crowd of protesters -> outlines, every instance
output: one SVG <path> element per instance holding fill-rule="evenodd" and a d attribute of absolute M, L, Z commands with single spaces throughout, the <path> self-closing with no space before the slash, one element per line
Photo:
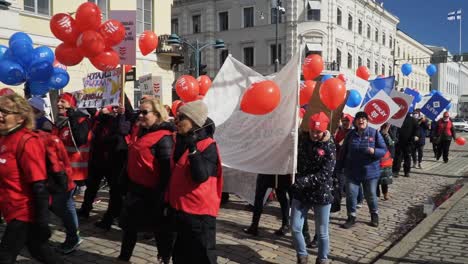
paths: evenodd
<path fill-rule="evenodd" d="M 152 233 L 155 239 L 160 263 L 189 263 L 216 263 L 216 220 L 221 202 L 223 181 L 221 159 L 214 137 L 215 125 L 208 115 L 207 105 L 199 100 L 184 104 L 173 112 L 156 99 L 143 97 L 137 111 L 133 112 L 121 106 L 106 106 L 95 113 L 85 112 L 77 108 L 77 101 L 71 93 L 62 93 L 57 102 L 58 115 L 53 123 L 45 117 L 45 101 L 38 96 L 27 100 L 15 94 L 0 96 L 0 210 L 7 224 L 0 245 L 0 263 L 14 263 L 22 248 L 26 246 L 32 257 L 43 263 L 63 263 L 56 251 L 66 255 L 76 250 L 83 241 L 79 234 L 79 220 L 88 218 L 93 209 L 93 204 L 104 178 L 109 188 L 109 201 L 107 210 L 95 226 L 108 231 L 117 221 L 122 230 L 122 242 L 118 260 L 125 262 L 130 261 L 140 232 Z M 257 236 L 267 188 L 274 188 L 281 206 L 282 222 L 275 235 L 283 236 L 290 232 L 299 263 L 308 263 L 307 248 L 318 247 L 317 263 L 328 263 L 330 213 L 340 211 L 342 196 L 346 197 L 347 220 L 341 226 L 347 229 L 356 225 L 357 210 L 362 194 L 367 203 L 373 228 L 379 226 L 378 198 L 381 192 L 384 200 L 390 199 L 389 185 L 399 174 L 402 162 L 404 176 L 409 177 L 412 168 L 422 168 L 423 149 L 429 129 L 436 159 L 447 162 L 451 140 L 456 138 L 454 127 L 447 113 L 431 125 L 417 108 L 413 114 L 408 114 L 400 129 L 386 123 L 377 130 L 369 126 L 367 113 L 359 111 L 355 116 L 343 115 L 336 131 L 330 131 L 330 119 L 322 112 L 312 115 L 308 121 L 308 130 L 299 134 L 297 173 L 293 182 L 291 175 L 258 175 L 252 223 L 244 232 Z M 55 213 L 62 222 L 66 235 L 65 240 L 55 251 L 47 244 L 51 235 L 49 212 Z M 307 218 L 310 208 L 314 211 L 315 232 L 313 241 L 310 240 Z M 86 186 L 82 207 L 76 210 L 74 197 Z"/>

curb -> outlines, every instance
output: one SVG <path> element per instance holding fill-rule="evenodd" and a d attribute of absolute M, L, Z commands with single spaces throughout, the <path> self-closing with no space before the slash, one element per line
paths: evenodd
<path fill-rule="evenodd" d="M 404 236 L 402 240 L 395 245 L 384 255 L 379 260 L 374 263 L 378 264 L 388 264 L 399 263 L 398 260 L 406 256 L 411 250 L 417 246 L 418 242 L 424 238 L 442 219 L 460 200 L 468 194 L 468 184 L 466 184 L 455 193 L 429 216 L 419 223 L 414 229 Z"/>

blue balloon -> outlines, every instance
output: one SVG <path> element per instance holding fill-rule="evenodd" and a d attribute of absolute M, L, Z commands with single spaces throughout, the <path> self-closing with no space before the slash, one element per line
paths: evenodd
<path fill-rule="evenodd" d="M 36 82 L 32 82 L 28 84 L 30 85 L 29 86 L 30 92 L 32 95 L 45 95 L 49 90 L 49 84 L 47 83 Z"/>
<path fill-rule="evenodd" d="M 422 96 L 419 92 L 415 97 L 414 101 L 416 102 L 414 103 L 418 103 L 422 100 Z"/>
<path fill-rule="evenodd" d="M 4 46 L 5 45 L 0 45 L 0 60 L 2 59 L 5 53 L 9 50 L 8 47 Z"/>
<path fill-rule="evenodd" d="M 333 76 L 328 74 L 323 76 L 322 77 L 321 81 L 322 83 L 329 79 L 333 78 Z"/>
<path fill-rule="evenodd" d="M 402 65 L 401 70 L 404 76 L 409 76 L 407 75 L 411 74 L 412 70 L 412 65 L 407 63 L 406 63 Z"/>
<path fill-rule="evenodd" d="M 15 41 L 11 44 L 10 45 L 10 49 L 15 59 L 26 68 L 30 65 L 33 59 L 33 52 L 34 50 L 33 45 L 22 39 Z"/>
<path fill-rule="evenodd" d="M 42 46 L 35 48 L 33 52 L 33 63 L 37 61 L 49 61 L 52 65 L 55 59 L 55 58 L 53 50 L 46 46 Z"/>
<path fill-rule="evenodd" d="M 20 40 L 25 41 L 31 45 L 33 44 L 33 42 L 30 36 L 27 34 L 23 32 L 16 32 L 10 37 L 9 42 L 9 46 L 11 47 L 13 42 Z"/>
<path fill-rule="evenodd" d="M 52 76 L 49 81 L 49 86 L 54 89 L 58 90 L 64 88 L 69 82 L 70 78 L 68 72 L 60 68 L 54 68 Z"/>
<path fill-rule="evenodd" d="M 362 97 L 358 91 L 353 89 L 351 89 L 349 93 L 348 100 L 347 98 L 346 105 L 353 108 L 358 106 L 360 105 L 362 101 Z"/>
<path fill-rule="evenodd" d="M 371 81 L 376 89 L 381 90 L 385 88 L 386 86 L 386 82 L 385 78 L 381 78 L 379 77 Z"/>
<path fill-rule="evenodd" d="M 450 102 L 445 108 L 446 111 L 447 109 L 447 111 L 451 109 L 452 105 Z"/>
<path fill-rule="evenodd" d="M 437 69 L 435 65 L 431 64 L 429 65 L 428 65 L 426 69 L 426 73 L 430 76 L 433 76 L 437 71 Z"/>
<path fill-rule="evenodd" d="M 29 81 L 34 82 L 48 82 L 53 73 L 53 64 L 47 61 L 40 61 L 34 63 L 29 67 L 28 71 L 29 77 Z"/>
<path fill-rule="evenodd" d="M 0 61 L 0 81 L 5 84 L 10 85 L 18 85 L 26 81 L 26 75 L 23 67 L 19 64 L 13 61 L 4 59 Z"/>

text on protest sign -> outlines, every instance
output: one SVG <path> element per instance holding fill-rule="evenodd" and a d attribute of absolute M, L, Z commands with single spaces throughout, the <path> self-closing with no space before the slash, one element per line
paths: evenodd
<path fill-rule="evenodd" d="M 379 91 L 377 95 L 372 98 L 363 106 L 361 110 L 367 113 L 368 117 L 368 127 L 378 128 L 386 122 L 399 110 L 399 106 L 383 91 Z"/>
<path fill-rule="evenodd" d="M 439 94 L 434 94 L 424 106 L 422 107 L 421 112 L 428 118 L 434 121 L 436 121 L 437 116 L 445 109 L 450 102 L 442 96 Z"/>
<path fill-rule="evenodd" d="M 74 94 L 77 99 L 78 104 L 78 108 L 98 108 L 103 107 L 107 105 L 118 105 L 120 96 L 121 88 L 120 79 L 121 81 L 121 69 L 119 68 L 114 70 L 106 72 L 101 72 L 91 73 L 87 75 L 87 77 L 83 78 L 83 83 L 84 89 L 76 92 Z"/>
<path fill-rule="evenodd" d="M 136 10 L 111 10 L 109 14 L 111 18 L 115 19 L 121 22 L 125 28 L 126 34 L 125 39 L 120 43 L 112 48 L 120 55 L 120 64 L 132 65 L 136 65 Z"/>

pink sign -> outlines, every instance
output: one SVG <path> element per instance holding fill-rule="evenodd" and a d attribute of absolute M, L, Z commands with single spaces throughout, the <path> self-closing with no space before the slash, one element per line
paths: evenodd
<path fill-rule="evenodd" d="M 114 46 L 113 49 L 119 54 L 120 58 L 121 64 L 132 65 L 136 65 L 136 10 L 115 10 L 110 12 L 110 18 L 115 19 L 119 21 L 124 25 L 126 33 L 125 39 L 118 45 Z"/>

